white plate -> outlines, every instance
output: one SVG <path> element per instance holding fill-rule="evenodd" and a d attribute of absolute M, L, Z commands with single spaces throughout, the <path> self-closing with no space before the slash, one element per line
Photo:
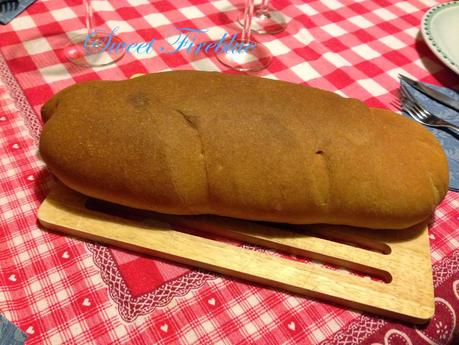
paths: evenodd
<path fill-rule="evenodd" d="M 456 73 L 459 74 L 459 2 L 450 2 L 448 3 L 440 4 L 430 9 L 424 16 L 422 20 L 422 25 L 421 29 L 424 39 L 430 48 L 439 59 Z"/>

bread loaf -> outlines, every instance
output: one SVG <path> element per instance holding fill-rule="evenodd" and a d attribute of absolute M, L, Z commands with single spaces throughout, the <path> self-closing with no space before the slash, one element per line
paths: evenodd
<path fill-rule="evenodd" d="M 43 106 L 42 113 L 45 123 L 40 142 L 40 153 L 50 170 L 68 187 L 87 195 L 131 207 L 173 214 L 212 214 L 254 220 L 301 224 L 314 223 L 340 224 L 370 228 L 404 228 L 426 220 L 445 196 L 448 184 L 447 161 L 440 145 L 430 132 L 418 124 L 390 111 L 372 108 L 355 99 L 346 99 L 330 92 L 285 82 L 247 76 L 195 71 L 175 71 L 153 74 L 125 81 L 94 81 L 77 84 L 61 91 Z"/>

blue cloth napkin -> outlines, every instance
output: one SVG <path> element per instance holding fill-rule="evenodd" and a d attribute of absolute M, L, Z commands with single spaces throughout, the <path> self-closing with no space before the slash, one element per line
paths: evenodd
<path fill-rule="evenodd" d="M 3 24 L 8 24 L 11 20 L 17 16 L 22 12 L 36 0 L 18 0 L 18 7 L 12 10 L 4 10 L 11 7 L 9 6 L 11 5 L 6 6 L 6 5 L 2 3 L 11 2 L 13 2 L 13 5 L 15 1 L 11 0 L 0 0 L 0 6 L 2 10 L 0 13 L 0 23 Z"/>
<path fill-rule="evenodd" d="M 455 191 L 459 191 L 459 135 L 456 135 L 446 130 L 429 127 L 425 127 L 433 133 L 442 145 L 448 159 L 450 177 L 449 184 L 449 189 Z M 435 115 L 451 123 L 459 126 L 459 112 L 440 103 L 412 87 L 402 80 L 401 83 L 408 88 L 411 93 L 416 100 L 418 104 Z M 424 84 L 459 101 L 459 93 L 453 90 L 425 83 Z M 404 115 L 411 118 L 409 115 L 403 112 Z"/>
<path fill-rule="evenodd" d="M 6 319 L 0 314 L 0 345 L 20 345 L 24 344 L 25 340 L 27 339 L 27 335 L 12 323 Z"/>

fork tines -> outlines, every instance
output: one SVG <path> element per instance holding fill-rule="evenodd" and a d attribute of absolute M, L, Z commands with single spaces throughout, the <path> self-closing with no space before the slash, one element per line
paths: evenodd
<path fill-rule="evenodd" d="M 415 100 L 408 89 L 407 89 L 402 83 L 400 87 L 401 95 L 401 100 L 402 110 L 406 112 L 409 115 L 415 120 L 421 123 L 422 123 L 422 120 L 426 118 L 426 116 L 424 112 L 424 110 Z"/>
<path fill-rule="evenodd" d="M 5 12 L 13 11 L 18 9 L 19 5 L 19 0 L 0 0 L 0 13 Z"/>

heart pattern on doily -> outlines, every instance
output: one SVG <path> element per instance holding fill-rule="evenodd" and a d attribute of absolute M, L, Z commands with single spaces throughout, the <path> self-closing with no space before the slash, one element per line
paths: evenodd
<path fill-rule="evenodd" d="M 150 258 L 94 244 L 88 242 L 87 246 L 92 253 L 94 261 L 100 269 L 103 281 L 109 286 L 110 296 L 118 306 L 118 311 L 123 319 L 128 322 L 132 322 L 139 316 L 153 311 L 159 306 L 163 306 L 171 302 L 174 297 L 186 295 L 190 290 L 200 288 L 206 281 L 218 278 L 213 274 L 197 270 L 192 270 L 187 267 L 156 258 Z M 211 308 L 221 304 L 215 296 L 208 296 L 207 305 Z M 164 326 L 162 332 L 166 332 L 171 326 Z M 68 251 L 71 258 L 73 253 Z"/>
<path fill-rule="evenodd" d="M 416 329 L 416 333 L 430 345 L 448 344 L 453 334 L 453 331 L 456 324 L 456 317 L 455 312 L 453 308 L 449 302 L 442 298 L 437 297 L 435 300 L 435 315 L 429 323 L 428 327 L 424 330 Z"/>
<path fill-rule="evenodd" d="M 457 281 L 454 281 L 453 286 L 452 286 L 455 297 L 459 300 L 459 280 L 455 280 Z"/>
<path fill-rule="evenodd" d="M 401 331 L 395 329 L 391 329 L 386 332 L 386 333 L 384 337 L 384 345 L 414 345 L 408 336 L 408 335 Z M 378 343 L 374 343 L 371 345 L 383 345 L 379 343 Z"/>

